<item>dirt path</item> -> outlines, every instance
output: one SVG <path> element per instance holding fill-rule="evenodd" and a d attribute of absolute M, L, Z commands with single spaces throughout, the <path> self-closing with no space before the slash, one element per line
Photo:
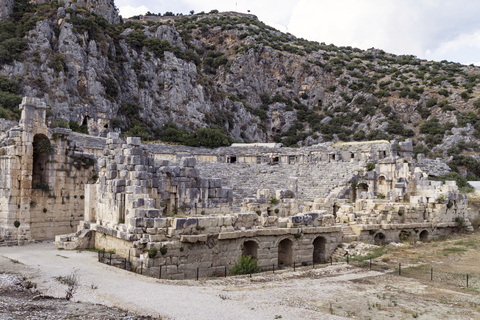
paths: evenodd
<path fill-rule="evenodd" d="M 39 290 L 45 294 L 57 297 L 64 297 L 66 287 L 53 278 L 68 275 L 75 271 L 79 278 L 80 287 L 73 299 L 77 301 L 95 303 L 118 308 L 140 315 L 158 317 L 165 319 L 342 319 L 348 318 L 363 319 L 480 319 L 480 296 L 476 290 L 453 290 L 440 284 L 372 271 L 367 271 L 344 264 L 309 270 L 260 274 L 253 277 L 235 277 L 194 280 L 160 280 L 146 277 L 98 263 L 96 252 L 58 251 L 51 242 L 19 247 L 0 247 L 0 271 L 21 274 L 37 284 Z M 447 262 L 453 257 L 442 254 L 433 256 L 437 260 L 442 256 Z M 420 251 L 423 257 L 428 247 L 408 249 Z M 390 259 L 395 257 L 395 253 L 389 253 Z M 437 244 L 432 244 L 433 248 L 440 249 Z M 455 253 L 455 258 L 464 258 L 459 255 Z M 446 241 L 445 246 L 452 246 Z"/>
<path fill-rule="evenodd" d="M 242 285 L 237 289 L 234 284 L 225 284 L 205 285 L 206 281 L 202 282 L 157 280 L 98 263 L 96 252 L 59 251 L 51 242 L 18 247 L 0 247 L 0 271 L 20 273 L 36 283 L 40 292 L 56 297 L 64 297 L 66 287 L 53 278 L 68 275 L 75 271 L 79 278 L 80 287 L 74 297 L 75 301 L 98 303 L 111 307 L 115 307 L 142 315 L 178 319 L 272 319 L 281 317 L 283 319 L 298 319 L 300 314 L 303 319 L 319 319 L 318 310 L 310 310 L 301 302 L 289 301 L 289 292 L 304 290 L 295 281 L 288 285 L 274 295 L 269 292 L 269 285 L 259 284 L 249 288 Z M 321 315 L 322 319 L 338 319 L 338 317 L 327 315 Z"/>

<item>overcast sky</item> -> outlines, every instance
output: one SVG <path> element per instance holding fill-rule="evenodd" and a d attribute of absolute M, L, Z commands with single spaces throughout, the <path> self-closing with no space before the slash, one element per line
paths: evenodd
<path fill-rule="evenodd" d="M 225 11 L 251 12 L 268 25 L 302 38 L 339 46 L 350 46 L 365 49 L 376 47 L 395 54 L 412 54 L 420 58 L 439 61 L 445 60 L 469 64 L 474 63 L 480 66 L 480 1 L 472 0 L 267 0 L 146 0 L 142 1 L 126 0 L 116 0 L 115 2 L 123 18 L 148 12 L 163 13 L 167 11 L 186 14 L 193 10 L 197 13 L 203 11 L 208 12 L 213 9 Z"/>

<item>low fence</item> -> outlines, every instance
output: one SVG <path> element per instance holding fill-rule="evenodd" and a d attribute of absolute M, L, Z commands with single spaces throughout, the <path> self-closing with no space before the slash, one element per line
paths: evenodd
<path fill-rule="evenodd" d="M 401 276 L 429 282 L 438 283 L 459 288 L 471 288 L 480 290 L 480 274 L 472 273 L 468 273 L 449 272 L 427 265 L 406 265 L 390 263 L 375 263 L 373 259 L 359 260 L 358 257 L 352 258 L 347 255 L 342 259 L 336 259 L 330 258 L 325 261 L 319 262 L 314 260 L 307 262 L 307 261 L 277 264 L 262 267 L 260 273 L 256 272 L 252 269 L 244 273 L 246 277 L 252 277 L 256 275 L 265 275 L 288 271 L 306 271 L 310 269 L 318 269 L 333 265 L 351 265 L 359 268 Z M 139 267 L 133 268 L 129 257 L 125 258 L 103 249 L 97 252 L 98 256 L 98 261 L 109 265 L 134 272 L 138 274 L 151 276 L 160 279 L 170 279 L 168 275 L 168 268 L 176 266 L 161 266 L 148 269 L 144 268 L 143 261 Z M 176 271 L 184 274 L 184 279 L 189 279 L 212 278 L 212 268 L 208 268 L 208 272 L 198 267 L 185 266 L 182 270 Z M 232 266 L 216 267 L 213 277 L 223 277 L 232 276 L 231 271 Z"/>

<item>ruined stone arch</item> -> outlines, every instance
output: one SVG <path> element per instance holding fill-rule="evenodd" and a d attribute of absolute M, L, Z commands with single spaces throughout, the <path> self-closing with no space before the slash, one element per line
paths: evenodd
<path fill-rule="evenodd" d="M 362 192 L 368 192 L 369 190 L 368 184 L 366 183 L 360 183 L 357 185 L 356 192 L 356 199 L 360 199 Z"/>
<path fill-rule="evenodd" d="M 322 263 L 326 261 L 326 255 L 325 257 L 326 251 L 326 245 L 327 241 L 325 237 L 321 236 L 318 237 L 317 236 L 313 242 L 313 261 L 316 263 Z"/>
<path fill-rule="evenodd" d="M 377 245 L 384 245 L 386 242 L 386 237 L 384 233 L 380 232 L 379 232 L 375 234 L 374 239 L 374 244 Z"/>
<path fill-rule="evenodd" d="M 419 236 L 419 240 L 423 242 L 427 242 L 429 240 L 429 236 L 430 234 L 428 230 L 424 230 L 420 232 Z"/>
<path fill-rule="evenodd" d="M 378 193 L 383 193 L 381 194 L 385 195 L 387 194 L 389 190 L 388 191 L 387 181 L 386 177 L 384 175 L 380 175 L 378 179 L 378 187 L 377 189 Z"/>
<path fill-rule="evenodd" d="M 49 157 L 52 153 L 53 149 L 47 136 L 43 134 L 35 134 L 32 144 L 33 149 L 32 160 L 32 188 L 35 188 L 41 185 L 48 185 L 48 180 L 49 174 L 47 164 Z"/>

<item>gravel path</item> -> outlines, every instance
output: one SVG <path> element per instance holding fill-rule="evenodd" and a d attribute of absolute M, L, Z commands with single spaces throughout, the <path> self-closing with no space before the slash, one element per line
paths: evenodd
<path fill-rule="evenodd" d="M 299 277 L 299 273 L 290 272 L 279 275 L 256 276 L 252 278 L 231 277 L 226 279 L 188 280 L 181 281 L 161 280 L 146 277 L 106 265 L 97 262 L 97 254 L 92 252 L 65 251 L 56 249 L 51 241 L 19 247 L 0 247 L 0 272 L 12 272 L 21 274 L 37 284 L 37 289 L 44 294 L 56 297 L 64 297 L 66 286 L 57 281 L 54 277 L 66 276 L 76 272 L 80 285 L 72 300 L 119 308 L 136 314 L 169 319 L 345 319 L 340 317 L 322 313 L 314 302 L 335 299 L 336 294 L 348 289 L 349 280 L 374 275 L 367 272 L 357 273 L 347 269 L 343 270 L 326 268 L 318 272 L 331 272 L 335 274 L 342 272 L 340 276 L 320 277 L 317 272 L 312 270 L 310 275 Z"/>

